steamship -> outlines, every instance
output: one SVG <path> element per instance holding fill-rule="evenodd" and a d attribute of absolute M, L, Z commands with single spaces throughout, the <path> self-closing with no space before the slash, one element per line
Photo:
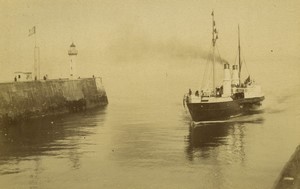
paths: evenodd
<path fill-rule="evenodd" d="M 212 61 L 209 63 L 212 63 L 212 79 L 210 78 L 208 82 L 212 82 L 212 86 L 203 87 L 201 91 L 197 91 L 194 93 L 192 93 L 191 88 L 188 93 L 184 95 L 184 102 L 188 108 L 193 121 L 196 122 L 213 121 L 217 121 L 226 119 L 230 119 L 232 117 L 244 114 L 246 114 L 261 105 L 261 103 L 265 98 L 260 86 L 256 84 L 254 80 L 249 76 L 244 80 L 246 81 L 241 81 L 241 73 L 242 63 L 241 58 L 240 35 L 239 26 L 238 29 L 238 64 L 236 63 L 233 65 L 231 70 L 228 62 L 224 63 L 224 69 L 223 82 L 218 87 L 215 82 L 216 78 L 216 59 L 215 55 L 216 43 L 218 38 L 218 34 L 214 18 L 214 12 L 212 12 Z"/>

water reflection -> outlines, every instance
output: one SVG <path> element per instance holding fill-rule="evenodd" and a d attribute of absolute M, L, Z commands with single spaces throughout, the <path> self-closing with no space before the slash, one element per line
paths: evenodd
<path fill-rule="evenodd" d="M 187 145 L 186 149 L 187 157 L 191 162 L 196 158 L 200 158 L 204 159 L 209 158 L 221 159 L 223 158 L 243 162 L 245 158 L 245 144 L 244 139 L 246 131 L 245 123 L 256 124 L 261 124 L 264 119 L 258 116 L 256 117 L 245 117 L 239 118 L 225 122 L 210 123 L 200 124 L 196 124 L 190 123 L 189 132 L 187 139 Z"/>
<path fill-rule="evenodd" d="M 97 109 L 79 113 L 47 118 L 32 120 L 25 123 L 21 123 L 18 125 L 8 125 L 0 128 L 0 165 L 2 168 L 0 174 L 11 174 L 21 172 L 21 171 L 17 165 L 25 160 L 33 160 L 35 163 L 35 170 L 39 172 L 39 162 L 42 156 L 56 156 L 59 158 L 67 158 L 71 162 L 72 167 L 76 169 L 80 167 L 80 161 L 81 153 L 78 151 L 83 143 L 84 139 L 95 132 L 95 127 L 103 122 L 105 118 L 106 111 L 105 107 L 100 109 Z"/>

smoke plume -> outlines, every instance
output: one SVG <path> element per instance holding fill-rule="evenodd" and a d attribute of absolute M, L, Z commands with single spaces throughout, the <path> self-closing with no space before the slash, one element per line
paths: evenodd
<path fill-rule="evenodd" d="M 182 59 L 201 59 L 212 60 L 213 58 L 212 52 L 208 50 L 203 50 L 200 46 L 193 44 L 184 43 L 180 41 L 175 39 L 171 39 L 164 41 L 159 41 L 151 40 L 145 36 L 137 35 L 136 36 L 130 35 L 120 37 L 112 42 L 108 51 L 109 55 L 116 59 L 129 60 L 160 57 Z M 228 61 L 218 56 L 217 52 L 215 55 L 215 61 L 221 63 L 221 64 L 228 63 Z"/>

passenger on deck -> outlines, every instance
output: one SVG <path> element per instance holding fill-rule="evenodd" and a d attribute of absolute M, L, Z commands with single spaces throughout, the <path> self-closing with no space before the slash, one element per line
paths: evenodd
<path fill-rule="evenodd" d="M 198 89 L 195 93 L 195 96 L 199 96 L 199 92 Z"/>
<path fill-rule="evenodd" d="M 217 86 L 216 91 L 216 96 L 219 97 L 220 95 L 219 89 L 220 90 Z"/>
<path fill-rule="evenodd" d="M 189 89 L 189 93 L 187 94 L 191 95 L 192 93 L 191 89 Z"/>

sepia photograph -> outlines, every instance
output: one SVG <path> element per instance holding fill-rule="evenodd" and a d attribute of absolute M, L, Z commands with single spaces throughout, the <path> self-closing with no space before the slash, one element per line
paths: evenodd
<path fill-rule="evenodd" d="M 0 188 L 11 189 L 56 189 L 60 188 L 115 189 L 169 189 L 174 188 L 197 189 L 201 188 L 212 189 L 300 189 L 300 0 L 290 0 L 136 0 L 0 0 L 0 125 Z"/>

